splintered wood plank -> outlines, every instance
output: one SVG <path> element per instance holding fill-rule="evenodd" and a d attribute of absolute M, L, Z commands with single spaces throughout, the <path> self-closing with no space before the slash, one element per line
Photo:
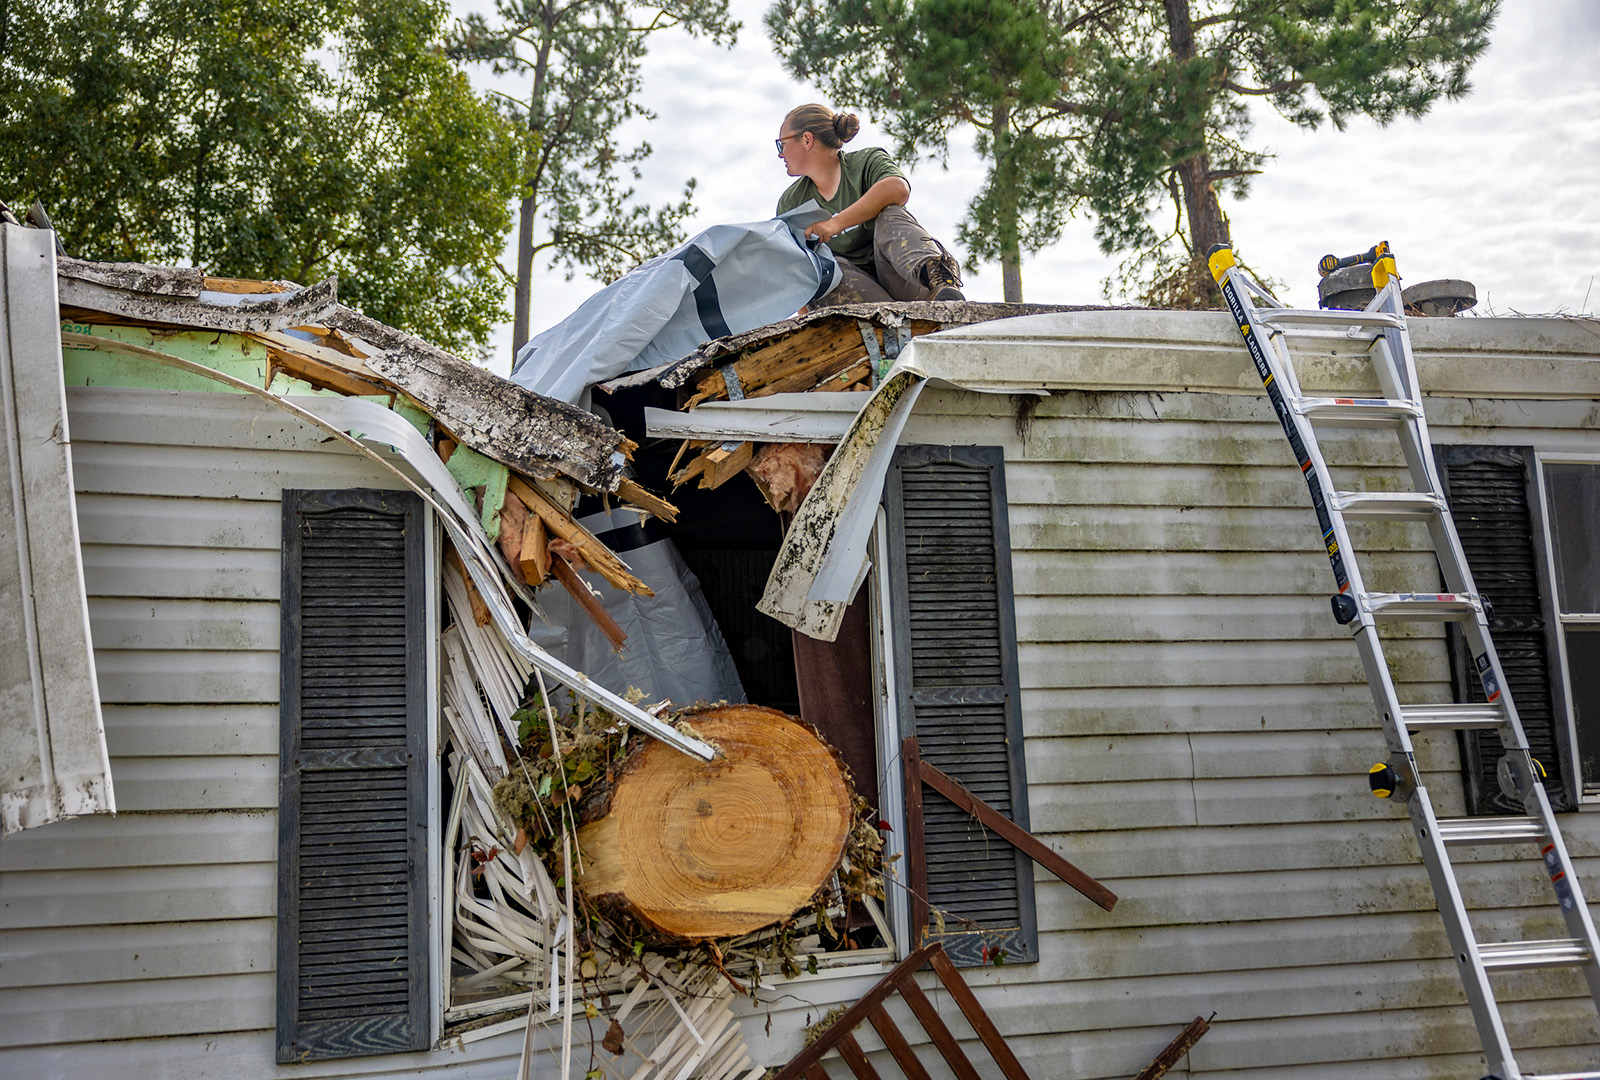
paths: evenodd
<path fill-rule="evenodd" d="M 589 566 L 615 587 L 642 596 L 654 596 L 653 591 L 630 572 L 620 559 L 562 509 L 530 483 L 515 474 L 508 477 L 508 489 L 545 523 L 550 531 L 576 548 Z"/>
<path fill-rule="evenodd" d="M 626 642 L 626 634 L 605 609 L 564 558 L 554 554 L 551 560 L 550 573 L 567 591 L 602 632 L 615 650 L 620 650 Z"/>
<path fill-rule="evenodd" d="M 962 1050 L 958 1041 L 939 1015 L 937 1009 L 908 974 L 899 983 L 900 992 L 930 1038 L 959 1080 L 980 1080 L 978 1072 Z"/>
<path fill-rule="evenodd" d="M 837 324 L 808 327 L 786 338 L 749 350 L 733 364 L 744 397 L 759 397 L 784 390 L 804 390 L 857 363 L 867 352 L 855 322 Z M 686 405 L 690 408 L 704 400 L 729 397 L 722 369 L 718 368 L 703 376 Z"/>
<path fill-rule="evenodd" d="M 871 1064 L 853 1034 L 847 1032 L 840 1039 L 836 1047 L 842 1057 L 849 1066 L 854 1075 L 862 1080 L 881 1080 L 879 1073 Z"/>
<path fill-rule="evenodd" d="M 946 953 L 941 949 L 930 957 L 932 966 L 949 993 L 1009 1080 L 1030 1080 L 1020 1063 Z"/>
<path fill-rule="evenodd" d="M 520 558 L 524 543 L 524 533 L 530 517 L 530 510 L 515 494 L 508 491 L 504 499 L 499 515 L 499 530 L 496 541 L 504 558 L 515 573 L 521 574 Z M 531 583 L 524 577 L 524 584 Z"/>
<path fill-rule="evenodd" d="M 867 1019 L 882 1038 L 887 1048 L 909 1080 L 932 1080 L 931 1076 L 891 1016 L 880 1006 L 868 1013 Z"/>
<path fill-rule="evenodd" d="M 721 447 L 704 453 L 699 460 L 705 462 L 700 471 L 700 489 L 716 489 L 743 471 L 752 461 L 755 445 L 751 442 L 743 442 L 731 450 Z"/>
<path fill-rule="evenodd" d="M 536 586 L 543 583 L 551 572 L 551 555 L 548 548 L 548 537 L 545 525 L 537 515 L 529 517 L 524 527 L 522 545 L 516 561 L 529 585 Z"/>
<path fill-rule="evenodd" d="M 725 365 L 729 360 L 759 347 L 776 343 L 815 324 L 826 325 L 844 323 L 854 326 L 859 319 L 878 325 L 911 325 L 914 334 L 1024 315 L 1064 311 L 1096 310 L 1096 306 L 1077 306 L 965 302 L 909 301 L 822 306 L 789 319 L 703 344 L 694 353 L 666 367 L 657 376 L 658 384 L 672 390 L 704 377 L 705 367 Z"/>
<path fill-rule="evenodd" d="M 203 286 L 206 291 L 248 295 L 274 294 L 293 290 L 299 286 L 283 281 L 264 281 L 238 278 L 205 276 L 203 280 Z"/>
<path fill-rule="evenodd" d="M 383 384 L 379 376 L 363 362 L 319 343 L 306 341 L 278 331 L 264 331 L 247 335 L 267 347 L 270 367 L 268 385 L 274 372 L 282 371 L 320 388 L 329 389 L 352 396 L 387 396 L 392 404 L 396 396 L 395 388 Z"/>
<path fill-rule="evenodd" d="M 1157 1080 L 1168 1072 L 1199 1040 L 1209 1029 L 1208 1020 L 1197 1016 L 1138 1076 L 1135 1080 Z"/>
<path fill-rule="evenodd" d="M 648 511 L 657 517 L 669 523 L 675 523 L 679 511 L 672 504 L 648 491 L 635 481 L 630 479 L 624 479 L 619 485 L 617 493 L 621 498 Z"/>
<path fill-rule="evenodd" d="M 307 383 L 316 388 L 330 390 L 349 396 L 362 397 L 387 397 L 392 406 L 397 393 L 392 389 L 350 374 L 336 367 L 319 363 L 299 355 L 268 347 L 269 368 L 266 383 L 267 388 L 280 372 Z"/>

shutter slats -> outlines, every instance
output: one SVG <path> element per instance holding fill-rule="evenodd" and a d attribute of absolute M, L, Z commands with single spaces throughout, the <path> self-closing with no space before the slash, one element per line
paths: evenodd
<path fill-rule="evenodd" d="M 420 501 L 408 494 L 389 492 L 285 492 L 284 798 L 281 804 L 279 1061 L 294 1061 L 419 1049 L 427 1045 L 425 704 Z"/>
<path fill-rule="evenodd" d="M 1003 459 L 998 448 L 910 448 L 901 449 L 886 494 L 893 526 L 894 581 L 898 616 L 895 639 L 897 691 L 903 704 L 903 734 L 918 736 L 921 756 L 1026 829 L 1025 778 L 1020 758 L 1022 739 L 1004 498 Z M 934 791 L 923 788 L 923 850 L 908 857 L 923 859 L 929 904 L 945 914 L 944 941 L 953 958 L 967 967 L 981 962 L 983 947 L 1004 947 L 1012 963 L 1037 959 L 1031 873 L 1025 857 Z"/>
<path fill-rule="evenodd" d="M 1543 527 L 1531 498 L 1533 450 L 1524 447 L 1446 446 L 1437 447 L 1453 519 L 1478 591 L 1492 603 L 1495 616 L 1489 628 L 1515 706 L 1534 757 L 1547 767 L 1546 789 L 1554 810 L 1575 809 L 1575 802 L 1566 782 L 1565 707 L 1558 703 L 1551 660 L 1553 626 L 1546 612 L 1549 589 L 1542 545 Z M 1469 814 L 1520 814 L 1523 810 L 1500 792 L 1495 770 L 1505 751 L 1496 731 L 1460 731 L 1464 784 Z M 1450 623 L 1448 629 L 1453 675 L 1457 701 L 1484 702 L 1482 687 L 1470 664 L 1459 628 Z"/>

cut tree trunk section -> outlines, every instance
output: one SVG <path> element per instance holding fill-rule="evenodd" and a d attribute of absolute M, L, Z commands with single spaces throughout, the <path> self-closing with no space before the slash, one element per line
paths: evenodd
<path fill-rule="evenodd" d="M 584 865 L 576 884 L 607 916 L 630 918 L 650 934 L 668 942 L 694 942 L 738 936 L 780 922 L 805 906 L 838 866 L 852 821 L 851 792 L 836 754 L 809 726 L 776 710 L 750 705 L 719 705 L 684 714 L 696 734 L 719 750 L 716 760 L 702 763 L 654 741 L 629 757 L 617 775 L 604 816 L 582 827 L 578 837 Z"/>

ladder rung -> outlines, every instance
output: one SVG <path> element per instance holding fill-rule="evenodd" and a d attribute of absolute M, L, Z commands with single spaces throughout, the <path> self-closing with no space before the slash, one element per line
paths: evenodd
<path fill-rule="evenodd" d="M 1505 716 L 1501 705 L 1481 704 L 1457 704 L 1448 703 L 1401 706 L 1401 719 L 1409 730 L 1436 728 L 1461 730 L 1492 729 L 1502 726 L 1505 722 Z"/>
<path fill-rule="evenodd" d="M 1257 313 L 1257 320 L 1264 325 L 1279 328 L 1287 328 L 1299 326 L 1320 328 L 1341 327 L 1374 327 L 1403 329 L 1406 325 L 1400 317 L 1387 313 L 1340 310 L 1294 309 L 1272 309 L 1264 313 Z"/>
<path fill-rule="evenodd" d="M 1301 398 L 1293 407 L 1310 421 L 1336 425 L 1365 425 L 1376 424 L 1387 425 L 1402 421 L 1422 418 L 1423 410 L 1419 404 L 1405 400 L 1362 398 Z"/>
<path fill-rule="evenodd" d="M 1443 818 L 1437 820 L 1439 838 L 1446 844 L 1471 845 L 1513 843 L 1535 843 L 1545 839 L 1547 834 L 1542 822 L 1537 817 L 1525 816 L 1498 816 Z"/>
<path fill-rule="evenodd" d="M 1477 617 L 1479 609 L 1474 597 L 1468 594 L 1368 593 L 1361 597 L 1374 618 L 1390 621 L 1468 621 Z"/>
<path fill-rule="evenodd" d="M 1440 495 L 1422 492 L 1335 492 L 1333 497 L 1334 507 L 1347 517 L 1360 520 L 1427 520 L 1444 510 L 1447 502 Z"/>
<path fill-rule="evenodd" d="M 1587 946 L 1580 938 L 1539 940 L 1520 942 L 1479 943 L 1478 949 L 1485 968 L 1493 970 L 1513 970 L 1560 966 L 1580 966 L 1590 962 L 1591 955 Z"/>

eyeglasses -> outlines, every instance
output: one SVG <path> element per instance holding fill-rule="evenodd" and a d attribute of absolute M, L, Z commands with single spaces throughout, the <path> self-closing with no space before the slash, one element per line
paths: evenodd
<path fill-rule="evenodd" d="M 784 151 L 784 144 L 793 139 L 800 138 L 802 133 L 781 137 L 775 140 L 775 145 L 777 150 L 781 155 Z"/>

